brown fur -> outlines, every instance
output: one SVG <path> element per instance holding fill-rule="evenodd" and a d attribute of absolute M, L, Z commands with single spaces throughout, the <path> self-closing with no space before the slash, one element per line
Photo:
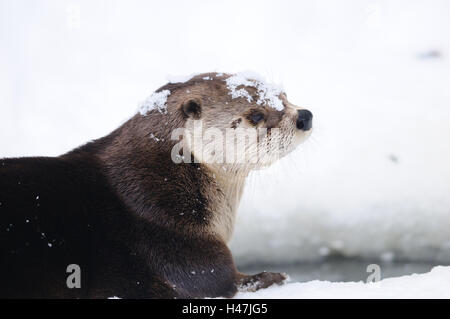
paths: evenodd
<path fill-rule="evenodd" d="M 170 157 L 171 151 L 176 142 L 169 139 L 173 129 L 187 126 L 190 120 L 201 118 L 207 126 L 215 126 L 223 129 L 245 125 L 251 126 L 248 116 L 255 107 L 244 99 L 232 99 L 224 81 L 227 76 L 210 73 L 197 76 L 184 83 L 167 84 L 157 91 L 171 90 L 167 102 L 167 114 L 154 110 L 145 115 L 137 114 L 111 134 L 53 160 L 69 168 L 58 172 L 50 167 L 47 171 L 71 187 L 73 194 L 85 199 L 70 206 L 75 210 L 73 218 L 52 217 L 47 225 L 41 225 L 40 231 L 60 223 L 80 224 L 77 237 L 65 238 L 66 243 L 81 237 L 88 231 L 85 224 L 92 228 L 95 235 L 83 239 L 77 251 L 65 252 L 75 257 L 70 262 L 77 263 L 76 256 L 83 256 L 83 264 L 89 277 L 84 290 L 72 294 L 60 283 L 47 282 L 41 290 L 30 291 L 25 284 L 16 289 L 9 287 L 0 294 L 5 296 L 72 297 L 107 297 L 112 296 L 145 298 L 233 297 L 239 285 L 254 290 L 284 281 L 285 275 L 265 273 L 249 277 L 237 271 L 227 244 L 232 235 L 235 215 L 242 194 L 246 176 L 252 167 L 230 165 L 225 171 L 219 164 L 189 163 L 174 164 Z M 268 129 L 285 125 L 291 140 L 295 140 L 295 109 L 283 96 L 286 107 L 284 111 L 258 106 L 265 116 L 265 125 Z M 27 268 L 22 266 L 15 272 L 13 261 L 4 261 L 3 269 L 8 269 L 10 277 L 17 281 Z M 8 170 L 3 172 L 5 178 L 14 181 L 16 174 L 22 174 L 28 165 L 20 160 L 7 160 L 20 166 L 18 173 Z M 6 225 L 27 207 L 2 212 L 2 222 Z M 5 259 L 9 256 L 8 252 L 16 242 L 5 239 L 2 250 Z M 16 193 L 9 196 L 0 195 L 0 201 L 13 203 Z M 68 171 L 84 179 L 78 183 L 68 179 Z M 41 214 L 54 215 L 56 210 L 65 210 L 56 206 Z M 23 255 L 17 262 L 39 261 L 41 257 L 32 260 Z M 55 265 L 62 260 L 59 255 L 51 255 L 49 260 L 54 260 Z M 87 213 L 83 218 L 76 218 L 78 209 Z M 58 191 L 50 187 L 48 196 L 55 196 Z M 257 94 L 253 88 L 248 88 L 250 94 Z M 0 186 L 4 190 L 10 187 L 6 183 Z M 80 249 L 90 250 L 86 256 Z M 56 237 L 66 235 L 54 233 Z M 213 80 L 203 80 L 207 76 Z M 65 193 L 59 197 L 70 196 Z M 97 208 L 109 206 L 104 210 Z"/>

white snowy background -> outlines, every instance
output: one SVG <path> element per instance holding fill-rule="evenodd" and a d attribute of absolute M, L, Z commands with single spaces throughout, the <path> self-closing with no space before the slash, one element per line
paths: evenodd
<path fill-rule="evenodd" d="M 139 102 L 165 83 L 168 76 L 211 71 L 231 72 L 253 70 L 283 85 L 292 103 L 309 108 L 314 114 L 314 135 L 293 154 L 269 169 L 251 174 L 238 216 L 236 232 L 231 247 L 239 265 L 286 263 L 317 261 L 331 255 L 385 260 L 424 261 L 443 264 L 450 263 L 450 5 L 447 0 L 245 1 L 211 1 L 19 0 L 0 0 L 0 157 L 43 155 L 59 155 L 89 140 L 106 135 L 134 113 Z"/>

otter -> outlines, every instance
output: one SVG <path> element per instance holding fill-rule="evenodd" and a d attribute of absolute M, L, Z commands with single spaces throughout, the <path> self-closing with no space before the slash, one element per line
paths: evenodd
<path fill-rule="evenodd" d="M 181 82 L 169 82 L 142 103 L 139 112 L 109 135 L 86 144 L 58 157 L 7 158 L 0 161 L 0 298 L 106 298 L 116 296 L 122 298 L 180 298 L 233 297 L 238 289 L 252 291 L 285 282 L 286 274 L 264 272 L 256 275 L 246 275 L 237 270 L 227 244 L 232 236 L 235 216 L 247 176 L 251 170 L 267 166 L 291 151 L 312 132 L 312 112 L 292 105 L 283 91 L 255 76 L 236 74 L 204 73 Z M 175 140 L 172 135 L 176 128 L 193 129 L 199 120 L 206 129 L 223 132 L 227 129 L 265 129 L 267 139 L 258 133 L 253 146 L 273 145 L 264 150 L 267 160 L 255 159 L 255 148 L 244 146 L 244 161 L 213 161 L 219 152 L 211 151 L 212 157 L 202 158 L 201 147 L 212 150 L 207 142 L 196 143 L 187 133 Z M 280 153 L 274 157 L 274 144 Z"/>

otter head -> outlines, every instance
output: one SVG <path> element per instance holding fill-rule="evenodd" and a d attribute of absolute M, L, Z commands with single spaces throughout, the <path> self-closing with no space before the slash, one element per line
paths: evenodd
<path fill-rule="evenodd" d="M 170 123 L 171 135 L 166 137 L 175 140 L 180 139 L 179 143 L 173 144 L 172 159 L 176 162 L 186 162 L 197 161 L 206 165 L 228 169 L 247 171 L 269 165 L 290 152 L 310 135 L 312 130 L 312 113 L 290 103 L 285 93 L 277 86 L 265 83 L 259 76 L 244 74 L 234 74 L 208 73 L 195 76 L 184 82 L 170 83 L 160 89 L 148 99 L 141 109 L 141 114 L 146 115 L 149 111 L 148 105 L 152 106 L 150 110 L 161 116 L 159 123 Z"/>

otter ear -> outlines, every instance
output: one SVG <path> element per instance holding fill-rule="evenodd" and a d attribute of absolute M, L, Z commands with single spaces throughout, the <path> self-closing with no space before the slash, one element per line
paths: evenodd
<path fill-rule="evenodd" d="M 201 103 L 199 99 L 195 98 L 196 99 L 189 99 L 184 102 L 181 109 L 185 118 L 191 117 L 195 119 L 200 119 L 202 110 L 201 107 Z"/>

